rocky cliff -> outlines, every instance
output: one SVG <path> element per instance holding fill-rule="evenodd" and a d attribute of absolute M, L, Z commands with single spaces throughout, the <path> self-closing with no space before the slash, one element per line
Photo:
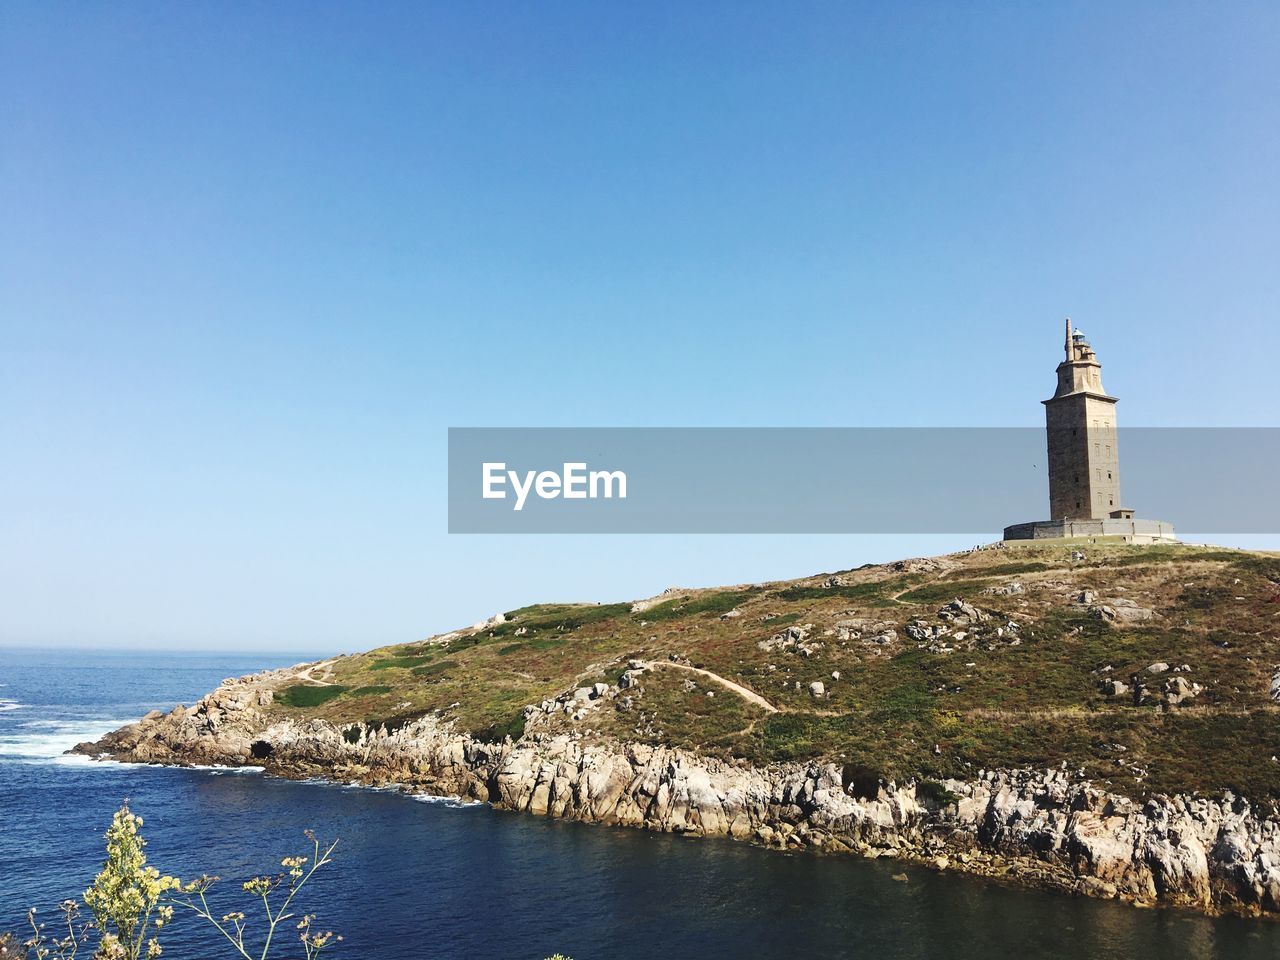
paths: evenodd
<path fill-rule="evenodd" d="M 272 707 L 274 695 L 298 672 L 276 671 L 227 681 L 191 708 L 155 713 L 77 751 L 140 763 L 262 765 L 271 773 L 293 777 L 319 776 L 364 784 L 400 784 L 411 790 L 489 802 L 498 808 L 577 820 L 711 836 L 723 835 L 768 845 L 901 858 L 930 866 L 1139 904 L 1184 905 L 1211 912 L 1280 913 L 1280 822 L 1256 812 L 1246 800 L 1228 794 L 1219 799 L 1155 795 L 1140 803 L 1095 787 L 1075 770 L 982 770 L 965 779 L 895 782 L 862 777 L 832 762 L 750 764 L 661 745 L 618 741 L 585 732 L 531 731 L 519 739 L 490 744 L 456 730 L 453 724 L 428 715 L 394 728 L 280 716 Z"/>

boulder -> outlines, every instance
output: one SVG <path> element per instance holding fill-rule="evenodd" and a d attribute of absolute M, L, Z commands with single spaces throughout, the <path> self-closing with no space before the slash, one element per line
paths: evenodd
<path fill-rule="evenodd" d="M 937 616 L 942 620 L 954 623 L 975 624 L 987 620 L 989 616 L 960 598 L 956 598 L 938 610 Z"/>
<path fill-rule="evenodd" d="M 792 625 L 767 640 L 760 641 L 756 644 L 759 649 L 769 651 L 774 650 L 793 649 L 809 637 L 809 632 L 804 628 Z"/>
<path fill-rule="evenodd" d="M 1118 598 L 1096 603 L 1089 607 L 1089 614 L 1093 617 L 1109 623 L 1121 622 L 1126 623 L 1145 622 L 1154 618 L 1154 611 L 1140 606 L 1127 598 Z"/>
<path fill-rule="evenodd" d="M 1025 587 L 1023 583 L 1018 581 L 1013 581 L 1000 586 L 987 588 L 981 592 L 985 594 L 994 595 L 1022 595 L 1025 591 Z"/>
<path fill-rule="evenodd" d="M 1102 691 L 1109 696 L 1121 696 L 1130 692 L 1129 685 L 1118 679 L 1111 678 L 1103 682 L 1102 687 Z"/>
<path fill-rule="evenodd" d="M 1167 702 L 1171 705 L 1177 705 L 1198 696 L 1204 689 L 1200 684 L 1189 681 L 1181 675 L 1176 675 L 1165 682 L 1164 689 Z"/>

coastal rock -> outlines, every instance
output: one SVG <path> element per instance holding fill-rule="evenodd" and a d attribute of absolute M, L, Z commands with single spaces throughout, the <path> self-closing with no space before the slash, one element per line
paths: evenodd
<path fill-rule="evenodd" d="M 394 728 L 354 723 L 343 727 L 318 719 L 284 718 L 265 709 L 263 693 L 297 677 L 283 670 L 223 684 L 191 708 L 146 717 L 76 751 L 128 761 L 173 764 L 263 765 L 274 774 L 380 785 L 393 783 L 426 793 L 460 797 L 537 815 L 707 836 L 728 836 L 784 847 L 811 846 L 914 861 L 937 869 L 991 875 L 1048 888 L 1145 904 L 1181 904 L 1209 911 L 1280 913 L 1280 823 L 1237 797 L 1154 796 L 1141 804 L 1103 790 L 1067 770 L 989 770 L 930 784 L 867 781 L 832 763 L 785 763 L 753 768 L 665 745 L 611 742 L 548 731 L 498 743 L 480 741 L 429 715 Z M 603 700 L 597 685 L 572 691 L 579 710 Z M 1179 673 L 1166 682 L 1180 697 L 1196 686 Z M 545 717 L 545 704 L 531 706 L 526 712 Z"/>

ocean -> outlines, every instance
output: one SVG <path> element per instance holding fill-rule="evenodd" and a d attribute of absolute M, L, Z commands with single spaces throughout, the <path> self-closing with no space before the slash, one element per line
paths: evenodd
<path fill-rule="evenodd" d="M 245 908 L 242 880 L 278 870 L 280 858 L 305 850 L 304 829 L 339 840 L 335 862 L 321 871 L 298 904 L 345 938 L 328 956 L 374 960 L 538 960 L 559 951 L 580 960 L 811 958 L 1034 960 L 1038 958 L 1274 958 L 1280 954 L 1280 924 L 1235 918 L 1210 919 L 1182 910 L 1148 910 L 1021 889 L 892 863 L 804 852 L 784 854 L 726 840 L 699 840 L 501 813 L 486 807 L 316 782 L 291 782 L 252 772 L 132 766 L 64 756 L 64 751 L 154 709 L 192 702 L 226 677 L 292 663 L 303 657 L 0 649 L 0 930 L 21 931 L 28 906 L 41 907 L 49 920 L 58 901 L 81 893 L 101 864 L 103 832 L 123 799 L 143 818 L 151 863 L 184 879 L 210 873 L 224 878 L 210 896 L 219 913 Z M 209 960 L 233 955 L 193 918 L 180 914 L 164 938 L 166 959 Z M 278 957 L 302 957 L 291 927 Z"/>

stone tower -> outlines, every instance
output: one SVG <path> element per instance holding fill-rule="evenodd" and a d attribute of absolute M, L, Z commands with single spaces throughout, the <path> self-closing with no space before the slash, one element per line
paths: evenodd
<path fill-rule="evenodd" d="M 1106 394 L 1101 383 L 1101 365 L 1083 333 L 1074 330 L 1069 317 L 1066 321 L 1065 359 L 1057 368 L 1057 388 L 1053 397 L 1045 401 L 1047 430 L 1050 515 L 1052 519 L 1095 519 L 1132 517 L 1132 512 L 1121 508 L 1116 421 L 1117 399 Z"/>
<path fill-rule="evenodd" d="M 1066 320 L 1065 360 L 1057 366 L 1057 390 L 1045 403 L 1051 519 L 1015 524 L 1004 528 L 1004 541 L 1087 540 L 1115 540 L 1131 543 L 1177 543 L 1172 523 L 1135 518 L 1133 511 L 1121 507 L 1119 480 L 1116 413 L 1117 398 L 1107 395 L 1102 386 L 1100 361 L 1082 333 Z"/>

